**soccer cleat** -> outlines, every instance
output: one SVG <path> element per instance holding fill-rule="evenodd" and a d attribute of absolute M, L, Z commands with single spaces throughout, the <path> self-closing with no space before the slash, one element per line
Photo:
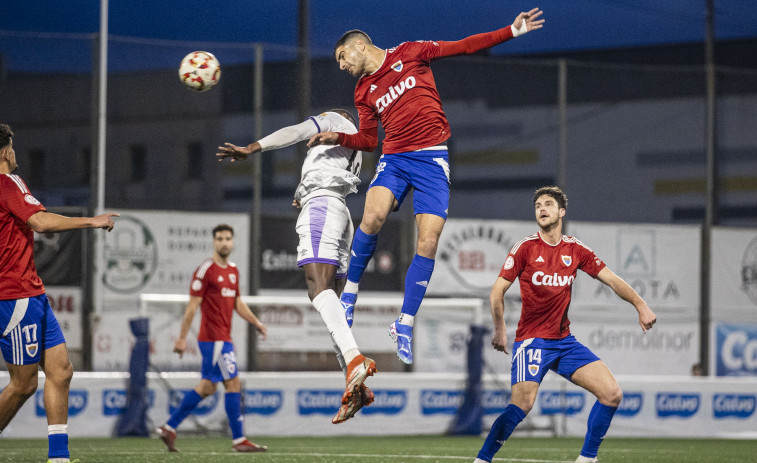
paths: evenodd
<path fill-rule="evenodd" d="M 397 344 L 397 354 L 401 361 L 407 364 L 413 364 L 412 341 L 412 334 L 413 328 L 409 326 L 401 324 L 396 320 L 391 324 L 389 332 L 390 336 Z"/>
<path fill-rule="evenodd" d="M 169 429 L 164 425 L 156 428 L 155 430 L 167 447 L 169 452 L 180 452 L 180 450 L 175 447 L 175 441 L 177 436 L 175 431 Z"/>
<path fill-rule="evenodd" d="M 598 459 L 595 457 L 586 457 L 582 455 L 579 455 L 577 459 L 576 458 L 575 463 L 597 463 Z"/>
<path fill-rule="evenodd" d="M 368 376 L 372 376 L 377 371 L 375 361 L 362 355 L 358 355 L 349 363 L 345 391 L 342 398 L 342 404 L 348 404 L 353 395 L 359 394 L 360 388 Z"/>
<path fill-rule="evenodd" d="M 246 439 L 239 443 L 232 446 L 233 451 L 238 452 L 264 452 L 267 450 L 267 446 L 261 446 Z"/>
<path fill-rule="evenodd" d="M 342 405 L 336 415 L 332 419 L 332 424 L 339 424 L 355 416 L 355 415 L 363 406 L 368 406 L 374 402 L 374 393 L 364 384 L 359 387 L 360 394 L 353 394 L 348 403 Z"/>
<path fill-rule="evenodd" d="M 348 325 L 351 329 L 353 322 L 354 310 L 354 306 L 356 302 L 357 297 L 357 293 L 351 293 L 343 292 L 340 297 L 340 301 L 343 307 Z"/>

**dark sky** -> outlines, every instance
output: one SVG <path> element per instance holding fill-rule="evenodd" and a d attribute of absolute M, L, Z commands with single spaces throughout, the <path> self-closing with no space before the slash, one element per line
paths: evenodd
<path fill-rule="evenodd" d="M 330 54 L 335 40 L 346 30 L 358 28 L 367 32 L 378 46 L 387 48 L 409 39 L 456 40 L 472 34 L 496 29 L 510 24 L 518 12 L 537 6 L 544 10 L 545 28 L 498 47 L 493 52 L 504 54 L 533 53 L 703 41 L 705 28 L 705 0 L 548 0 L 544 1 L 446 0 L 433 1 L 393 0 L 353 1 L 310 0 L 311 49 L 314 55 Z M 110 0 L 109 34 L 122 37 L 194 42 L 177 48 L 226 48 L 218 42 L 261 42 L 292 47 L 297 41 L 297 0 L 222 0 L 217 2 L 188 0 Z M 87 35 L 99 30 L 99 0 L 2 0 L 0 19 L 0 50 L 9 69 L 31 68 L 46 64 L 51 67 L 74 68 L 78 60 L 89 61 L 77 50 L 91 45 L 78 45 L 66 52 L 65 43 L 77 41 L 86 42 Z M 716 36 L 721 39 L 757 37 L 757 0 L 716 0 Z M 60 37 L 60 33 L 73 34 L 70 39 Z"/>

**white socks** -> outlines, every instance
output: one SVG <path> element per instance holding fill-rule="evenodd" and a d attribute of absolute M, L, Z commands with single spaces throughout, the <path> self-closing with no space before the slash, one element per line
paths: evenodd
<path fill-rule="evenodd" d="M 343 292 L 357 294 L 358 292 L 359 283 L 355 283 L 348 280 L 347 280 L 344 287 Z"/>
<path fill-rule="evenodd" d="M 401 313 L 399 317 L 398 318 L 398 323 L 404 325 L 412 327 L 414 326 L 414 316 L 412 315 Z"/>
<path fill-rule="evenodd" d="M 334 341 L 344 357 L 347 364 L 359 354 L 358 346 L 347 323 L 342 305 L 338 297 L 334 291 L 329 289 L 322 292 L 315 297 L 312 302 L 314 306 L 321 316 Z"/>

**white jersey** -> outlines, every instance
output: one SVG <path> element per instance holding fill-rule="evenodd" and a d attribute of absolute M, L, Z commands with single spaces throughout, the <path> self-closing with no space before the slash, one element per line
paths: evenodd
<path fill-rule="evenodd" d="M 319 145 L 309 149 L 301 170 L 301 180 L 296 190 L 294 198 L 303 204 L 315 196 L 332 196 L 344 199 L 348 194 L 357 192 L 357 186 L 360 182 L 359 175 L 362 159 L 362 153 L 339 145 Z M 281 148 L 306 140 L 319 132 L 341 132 L 351 134 L 357 133 L 357 128 L 347 119 L 335 112 L 327 112 L 311 117 L 299 124 L 283 128 L 260 140 L 259 142 L 263 151 Z"/>

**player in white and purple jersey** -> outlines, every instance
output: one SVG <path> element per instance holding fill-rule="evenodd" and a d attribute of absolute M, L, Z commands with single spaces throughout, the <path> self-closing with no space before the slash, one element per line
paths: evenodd
<path fill-rule="evenodd" d="M 544 20 L 539 18 L 542 12 L 536 8 L 518 15 L 512 25 L 492 32 L 479 34 L 457 41 L 429 41 L 407 42 L 386 50 L 376 47 L 366 33 L 355 29 L 346 33 L 336 43 L 334 53 L 341 69 L 358 78 L 354 98 L 359 113 L 360 129 L 358 133 L 325 132 L 314 135 L 307 145 L 336 144 L 349 148 L 372 152 L 376 147 L 379 120 L 385 133 L 382 149 L 383 153 L 376 167 L 376 173 L 367 193 L 363 218 L 353 240 L 346 285 L 341 299 L 349 318 L 356 301 L 359 281 L 376 248 L 377 235 L 390 212 L 399 208 L 411 188 L 418 231 L 416 253 L 407 271 L 404 300 L 400 316 L 390 326 L 390 335 L 396 340 L 398 358 L 408 364 L 413 363 L 412 332 L 414 321 L 433 271 L 438 243 L 448 212 L 450 175 L 446 141 L 450 136 L 450 127 L 443 110 L 430 67 L 432 61 L 444 57 L 473 53 L 496 45 L 529 31 L 541 28 Z"/>
<path fill-rule="evenodd" d="M 13 145 L 13 132 L 7 124 L 0 124 L 0 247 L 3 251 L 0 255 L 0 347 L 11 379 L 0 391 L 0 433 L 6 427 L 27 399 L 35 393 L 38 385 L 38 372 L 41 366 L 45 373 L 44 394 L 44 405 L 48 425 L 49 463 L 69 463 L 68 434 L 68 406 L 69 386 L 74 372 L 68 356 L 65 338 L 48 301 L 43 283 L 37 273 L 34 261 L 34 232 L 48 233 L 85 228 L 102 228 L 109 231 L 113 228 L 115 213 L 108 213 L 94 217 L 71 218 L 48 212 L 32 194 L 23 180 L 13 173 L 18 166 Z"/>
<path fill-rule="evenodd" d="M 595 462 L 599 447 L 610 425 L 613 416 L 622 399 L 622 392 L 607 366 L 593 353 L 574 338 L 569 329 L 568 309 L 570 304 L 572 285 L 579 269 L 607 285 L 620 297 L 637 308 L 640 327 L 645 332 L 655 324 L 656 316 L 634 289 L 609 269 L 592 250 L 576 239 L 562 234 L 562 217 L 566 214 L 567 196 L 558 187 L 542 187 L 534 195 L 535 216 L 540 229 L 538 233 L 528 236 L 513 246 L 491 291 L 490 299 L 494 328 L 492 344 L 496 350 L 508 353 L 508 347 L 504 314 L 504 295 L 516 278 L 520 281 L 522 308 L 513 349 L 511 373 L 511 403 L 495 421 L 474 463 L 490 462 L 515 428 L 532 408 L 542 379 L 550 369 L 598 397 L 588 417 L 588 428 L 583 447 L 576 463 Z"/>
<path fill-rule="evenodd" d="M 298 255 L 298 266 L 304 267 L 309 297 L 329 330 L 337 349 L 338 358 L 346 376 L 346 388 L 340 409 L 331 421 L 336 424 L 353 417 L 359 409 L 373 402 L 373 392 L 362 382 L 376 371 L 375 362 L 361 354 L 350 329 L 353 319 L 346 319 L 339 297 L 344 286 L 354 228 L 345 200 L 346 196 L 357 191 L 362 155 L 361 151 L 340 146 L 321 145 L 309 149 L 302 167 L 301 180 L 296 190 L 293 205 L 302 208 L 295 227 L 299 236 Z M 314 134 L 324 131 L 331 131 L 355 134 L 357 130 L 353 116 L 347 110 L 335 109 L 307 119 L 299 124 L 283 128 L 245 147 L 241 147 L 228 143 L 219 148 L 218 158 L 231 157 L 232 161 L 245 159 L 252 153 L 283 148 L 308 139 Z"/>

